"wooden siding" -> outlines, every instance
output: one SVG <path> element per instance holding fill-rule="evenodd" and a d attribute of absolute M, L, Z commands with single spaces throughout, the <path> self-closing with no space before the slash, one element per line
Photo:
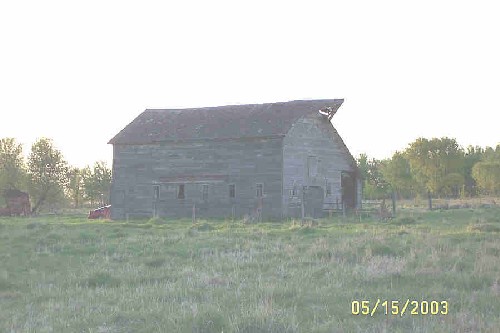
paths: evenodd
<path fill-rule="evenodd" d="M 283 217 L 301 217 L 301 202 L 303 186 L 319 186 L 323 188 L 325 194 L 323 209 L 337 209 L 337 202 L 340 206 L 342 199 L 341 184 L 341 171 L 355 172 L 355 168 L 352 164 L 350 154 L 342 143 L 338 134 L 329 121 L 318 113 L 301 118 L 293 124 L 283 141 Z M 290 192 L 296 186 L 296 196 L 292 196 Z M 331 187 L 331 191 L 327 191 L 326 186 L 327 182 Z M 327 197 L 326 192 L 332 192 Z"/>
<path fill-rule="evenodd" d="M 256 197 L 256 183 L 264 183 L 264 191 L 262 216 L 266 218 L 280 218 L 282 211 L 282 159 L 281 155 L 282 138 L 259 138 L 219 141 L 171 142 L 146 145 L 114 145 L 114 160 L 113 164 L 114 176 L 112 188 L 112 219 L 120 219 L 138 217 L 150 217 L 154 214 L 166 217 L 190 217 L 195 203 L 197 217 L 228 217 L 233 214 L 238 217 L 254 212 L 260 202 Z M 184 184 L 185 199 L 178 199 L 177 194 L 179 184 Z M 229 197 L 229 184 L 235 184 L 235 198 Z M 159 198 L 155 200 L 153 188 L 155 184 L 160 186 Z M 203 185 L 208 185 L 208 198 L 203 200 Z"/>

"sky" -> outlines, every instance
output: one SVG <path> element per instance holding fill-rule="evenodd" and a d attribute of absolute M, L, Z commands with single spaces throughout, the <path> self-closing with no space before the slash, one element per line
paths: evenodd
<path fill-rule="evenodd" d="M 353 155 L 364 153 L 376 158 L 390 157 L 396 150 L 403 150 L 418 137 L 453 137 L 462 145 L 496 146 L 499 142 L 500 80 L 499 5 L 492 1 L 336 1 L 148 1 L 52 1 L 17 1 L 0 1 L 0 137 L 14 137 L 23 144 L 26 155 L 37 138 L 49 136 L 71 165 L 83 167 L 98 160 L 112 162 L 112 147 L 106 143 L 146 108 L 180 108 L 275 102 L 303 99 L 345 98 L 345 102 L 332 121 Z"/>

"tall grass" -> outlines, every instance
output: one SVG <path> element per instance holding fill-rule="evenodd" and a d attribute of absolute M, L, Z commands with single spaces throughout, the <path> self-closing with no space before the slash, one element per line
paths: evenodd
<path fill-rule="evenodd" d="M 500 272 L 499 209 L 485 209 L 411 213 L 394 223 L 338 218 L 301 225 L 295 222 L 248 224 L 225 221 L 174 221 L 162 220 L 119 222 L 89 222 L 83 218 L 64 218 L 0 219 L 0 331 L 11 332 L 407 332 L 495 332 L 500 326 Z M 351 314 L 351 301 L 356 300 L 378 300 L 448 300 L 450 307 L 448 315 L 387 316 L 379 312 L 369 316 Z"/>

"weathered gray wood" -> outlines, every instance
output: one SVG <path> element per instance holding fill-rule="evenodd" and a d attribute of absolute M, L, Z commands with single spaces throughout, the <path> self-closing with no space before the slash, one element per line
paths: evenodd
<path fill-rule="evenodd" d="M 171 218 L 190 217 L 194 220 L 198 217 L 241 217 L 248 215 L 263 219 L 290 217 L 300 217 L 303 211 L 313 207 L 316 212 L 318 206 L 308 203 L 304 209 L 303 187 L 317 187 L 315 193 L 323 193 L 323 209 L 339 210 L 339 206 L 344 206 L 342 201 L 341 172 L 350 172 L 356 176 L 355 201 L 361 202 L 361 184 L 354 161 L 342 140 L 327 118 L 317 113 L 308 111 L 307 115 L 294 118 L 293 122 L 288 118 L 291 125 L 286 134 L 272 135 L 271 129 L 276 128 L 281 131 L 284 126 L 275 126 L 268 121 L 279 121 L 279 117 L 269 119 L 263 124 L 268 130 L 266 135 L 259 136 L 258 126 L 254 136 L 249 136 L 249 132 L 239 138 L 220 139 L 220 135 L 213 135 L 205 131 L 206 138 L 185 138 L 181 140 L 149 141 L 142 136 L 141 144 L 125 143 L 126 137 L 118 135 L 113 144 L 113 181 L 111 191 L 112 219 L 139 218 L 149 218 L 154 215 Z M 257 183 L 263 183 L 263 198 L 257 197 Z M 229 194 L 229 184 L 235 184 L 235 197 L 231 198 Z M 184 186 L 184 198 L 178 198 L 179 184 Z M 159 186 L 159 197 L 155 197 L 154 186 Z M 208 188 L 208 195 L 204 198 L 203 187 Z M 133 138 L 141 138 L 134 133 Z M 296 109 L 294 114 L 301 114 Z M 327 183 L 331 190 L 326 189 Z"/>
<path fill-rule="evenodd" d="M 153 184 L 160 184 L 160 195 L 157 208 L 160 217 L 189 217 L 193 216 L 192 207 L 196 203 L 195 214 L 200 217 L 222 217 L 241 216 L 252 213 L 258 208 L 259 202 L 256 196 L 256 183 L 264 183 L 264 196 L 262 200 L 262 218 L 281 218 L 282 138 L 235 140 L 143 145 L 114 145 L 114 171 L 113 192 L 125 191 L 125 199 L 122 204 L 119 200 L 114 199 L 112 203 L 112 218 L 121 219 L 128 213 L 130 217 L 151 217 L 152 213 Z M 185 186 L 185 199 L 178 199 L 176 189 L 181 183 Z M 229 184 L 235 184 L 235 198 L 229 198 Z M 202 185 L 208 185 L 208 199 L 203 201 Z"/>
<path fill-rule="evenodd" d="M 352 162 L 352 158 L 341 141 L 340 137 L 326 117 L 317 114 L 313 114 L 302 118 L 294 123 L 284 139 L 283 146 L 283 208 L 285 217 L 301 217 L 301 198 L 292 198 L 288 195 L 294 184 L 300 189 L 304 186 L 321 186 L 324 190 L 325 195 L 323 209 L 338 209 L 338 202 L 342 200 L 341 177 L 341 171 L 355 172 L 356 168 Z M 318 157 L 317 173 L 312 177 L 308 172 L 307 162 L 311 157 Z M 331 186 L 331 194 L 327 195 L 326 182 Z"/>

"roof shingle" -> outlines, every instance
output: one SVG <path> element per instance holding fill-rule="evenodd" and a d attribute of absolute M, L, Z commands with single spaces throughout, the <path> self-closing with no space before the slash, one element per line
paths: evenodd
<path fill-rule="evenodd" d="M 335 110 L 341 106 L 343 99 L 327 99 L 323 100 L 299 100 L 287 102 L 243 105 L 234 105 L 214 107 L 179 109 L 147 109 L 108 142 L 112 144 L 146 144 L 165 141 L 225 139 L 274 136 L 285 135 L 295 121 L 300 117 L 316 112 L 327 107 L 331 107 Z"/>

